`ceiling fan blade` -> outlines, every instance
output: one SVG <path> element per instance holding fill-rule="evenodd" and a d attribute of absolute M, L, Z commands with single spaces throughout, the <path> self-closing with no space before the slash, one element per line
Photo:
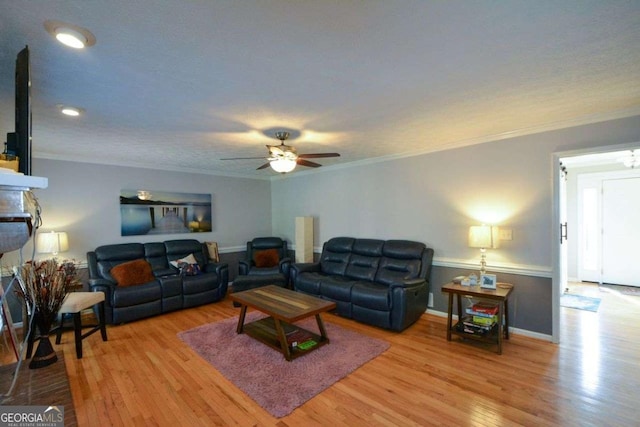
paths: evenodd
<path fill-rule="evenodd" d="M 247 157 L 229 158 L 223 158 L 219 160 L 248 160 L 261 159 L 265 159 L 265 157 L 263 156 L 261 157 Z"/>
<path fill-rule="evenodd" d="M 270 162 L 268 162 L 264 164 L 257 168 L 256 170 L 259 170 L 264 169 L 270 166 Z"/>
<path fill-rule="evenodd" d="M 299 154 L 298 157 L 301 158 L 321 158 L 336 157 L 340 157 L 340 153 L 314 153 L 310 154 Z"/>
<path fill-rule="evenodd" d="M 298 158 L 296 162 L 300 165 L 303 166 L 311 167 L 315 168 L 323 166 L 322 165 L 317 163 Z"/>

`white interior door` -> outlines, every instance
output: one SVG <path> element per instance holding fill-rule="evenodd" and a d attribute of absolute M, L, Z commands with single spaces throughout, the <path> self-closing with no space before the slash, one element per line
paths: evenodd
<path fill-rule="evenodd" d="M 640 286 L 640 261 L 637 246 L 640 241 L 640 228 L 638 224 L 640 217 L 640 178 L 620 179 L 604 180 L 602 186 L 602 282 L 623 285 Z"/>

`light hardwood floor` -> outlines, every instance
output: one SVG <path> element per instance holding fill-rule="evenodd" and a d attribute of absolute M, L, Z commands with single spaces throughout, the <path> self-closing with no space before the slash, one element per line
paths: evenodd
<path fill-rule="evenodd" d="M 103 343 L 97 333 L 85 340 L 83 360 L 76 360 L 72 334 L 65 333 L 62 346 L 79 426 L 136 425 L 178 426 L 215 425 L 307 426 L 311 425 L 354 426 L 368 425 L 524 426 L 623 426 L 638 425 L 638 390 L 640 386 L 640 329 L 637 324 L 640 298 L 605 294 L 598 313 L 562 308 L 562 341 L 559 345 L 515 334 L 506 342 L 501 356 L 474 343 L 446 342 L 445 318 L 426 314 L 414 325 L 400 335 L 330 315 L 323 317 L 327 321 L 390 342 L 390 349 L 281 419 L 273 418 L 178 339 L 177 332 L 238 315 L 230 300 L 108 328 L 109 341 Z"/>

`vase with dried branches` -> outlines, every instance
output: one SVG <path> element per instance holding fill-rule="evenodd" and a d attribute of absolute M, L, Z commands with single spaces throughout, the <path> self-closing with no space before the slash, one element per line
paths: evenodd
<path fill-rule="evenodd" d="M 20 267 L 14 267 L 14 273 L 17 277 L 20 288 L 17 293 L 33 311 L 33 320 L 39 331 L 38 346 L 29 365 L 30 368 L 40 368 L 52 364 L 58 359 L 49 339 L 49 334 L 53 323 L 69 289 L 79 283 L 74 262 L 66 261 L 59 264 L 55 258 L 41 261 L 29 261 Z"/>

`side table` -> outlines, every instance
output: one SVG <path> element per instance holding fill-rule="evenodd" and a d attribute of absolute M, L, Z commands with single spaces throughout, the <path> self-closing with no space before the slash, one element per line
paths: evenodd
<path fill-rule="evenodd" d="M 459 336 L 493 344 L 497 344 L 497 353 L 502 355 L 502 348 L 503 338 L 508 340 L 509 336 L 508 299 L 513 290 L 513 285 L 508 283 L 498 283 L 496 289 L 486 289 L 479 286 L 462 286 L 461 284 L 447 283 L 442 288 L 442 292 L 448 293 L 447 340 L 451 341 L 452 334 Z M 457 311 L 459 323 L 464 316 L 462 305 L 462 296 L 468 296 L 479 299 L 494 301 L 498 303 L 498 313 L 497 332 L 495 327 L 485 335 L 476 335 L 468 333 L 458 329 L 457 324 L 453 325 L 452 317 L 453 311 L 453 298 L 455 294 L 457 297 Z"/>

